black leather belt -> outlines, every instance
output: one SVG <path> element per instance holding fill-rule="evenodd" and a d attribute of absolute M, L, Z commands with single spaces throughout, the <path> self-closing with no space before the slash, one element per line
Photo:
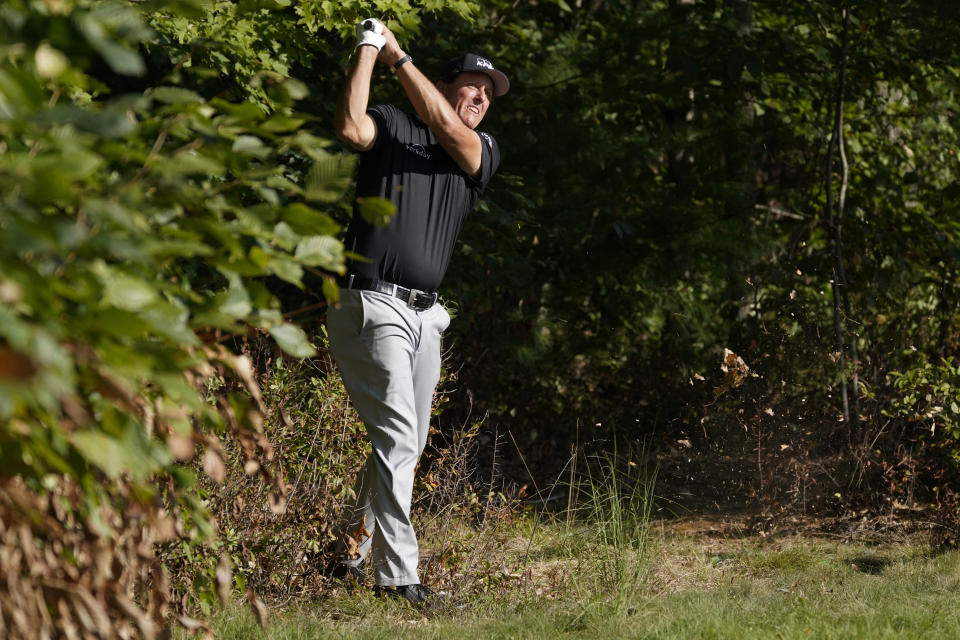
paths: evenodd
<path fill-rule="evenodd" d="M 393 296 L 403 301 L 409 308 L 421 311 L 429 309 L 437 302 L 437 293 L 407 288 L 385 281 L 367 278 L 356 274 L 350 274 L 347 278 L 345 285 L 347 289 L 370 290 Z"/>

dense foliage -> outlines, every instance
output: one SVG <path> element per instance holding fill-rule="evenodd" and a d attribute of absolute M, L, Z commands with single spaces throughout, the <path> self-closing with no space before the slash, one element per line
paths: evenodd
<path fill-rule="evenodd" d="M 618 437 L 692 443 L 700 469 L 687 467 L 677 473 L 716 488 L 711 475 L 738 462 L 737 495 L 781 487 L 765 497 L 783 501 L 800 464 L 811 492 L 830 497 L 935 500 L 931 486 L 949 489 L 957 453 L 955 363 L 960 342 L 957 301 L 960 220 L 956 212 L 958 55 L 951 43 L 959 12 L 951 2 L 835 3 L 665 0 L 541 5 L 491 3 L 469 37 L 516 77 L 516 90 L 490 110 L 490 125 L 505 149 L 504 173 L 466 235 L 449 284 L 465 311 L 454 324 L 466 363 L 461 380 L 494 419 L 539 442 L 547 460 L 580 430 L 582 439 Z M 751 369 L 742 387 L 730 393 L 721 368 L 725 348 L 737 352 Z M 776 460 L 758 470 L 758 447 Z M 922 473 L 930 462 L 940 479 Z"/>

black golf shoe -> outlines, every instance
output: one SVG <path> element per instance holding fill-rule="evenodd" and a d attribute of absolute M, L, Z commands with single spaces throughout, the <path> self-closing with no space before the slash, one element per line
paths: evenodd
<path fill-rule="evenodd" d="M 421 610 L 434 610 L 445 606 L 448 602 L 449 596 L 445 593 L 435 591 L 421 584 L 412 584 L 392 587 L 388 586 L 374 586 L 374 593 L 379 596 L 389 596 L 404 601 Z"/>
<path fill-rule="evenodd" d="M 341 561 L 334 559 L 328 565 L 326 574 L 329 578 L 340 581 L 347 586 L 361 586 L 365 583 L 366 575 L 363 561 L 357 566 L 348 565 Z"/>

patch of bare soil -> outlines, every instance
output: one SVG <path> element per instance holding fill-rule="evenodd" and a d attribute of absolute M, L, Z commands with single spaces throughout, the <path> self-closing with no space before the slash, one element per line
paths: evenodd
<path fill-rule="evenodd" d="M 940 525 L 915 513 L 906 516 L 895 513 L 888 515 L 876 515 L 863 511 L 834 516 L 791 514 L 770 515 L 761 509 L 751 510 L 731 510 L 713 514 L 699 514 L 656 521 L 653 526 L 668 535 L 707 539 L 735 539 L 756 537 L 770 540 L 791 537 L 805 537 L 830 540 L 843 543 L 878 544 L 913 541 L 934 541 Z"/>

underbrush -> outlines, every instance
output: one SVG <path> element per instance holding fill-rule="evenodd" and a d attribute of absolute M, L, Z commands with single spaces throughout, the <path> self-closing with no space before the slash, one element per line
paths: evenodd
<path fill-rule="evenodd" d="M 199 496 L 217 530 L 215 540 L 179 539 L 163 546 L 158 556 L 170 574 L 179 612 L 205 618 L 230 594 L 247 594 L 256 610 L 272 609 L 303 598 L 324 597 L 337 587 L 325 574 L 344 532 L 340 521 L 355 498 L 354 483 L 370 449 L 364 427 L 351 403 L 332 359 L 325 349 L 315 359 L 285 359 L 266 339 L 251 339 L 236 347 L 254 363 L 265 409 L 261 434 L 272 451 L 268 469 L 251 467 L 241 442 L 227 439 L 219 443 L 219 465 L 206 456 L 195 461 Z M 432 582 L 450 585 L 460 581 L 465 567 L 483 554 L 485 531 L 512 517 L 516 504 L 492 488 L 495 477 L 481 478 L 474 466 L 478 421 L 431 432 L 431 439 L 418 468 L 412 513 L 419 531 L 429 532 L 420 572 Z M 229 379 L 217 378 L 207 388 L 210 403 L 221 403 L 231 390 Z M 265 470 L 283 490 L 281 499 L 272 498 L 263 480 Z M 445 372 L 439 391 L 450 383 L 451 373 Z"/>

